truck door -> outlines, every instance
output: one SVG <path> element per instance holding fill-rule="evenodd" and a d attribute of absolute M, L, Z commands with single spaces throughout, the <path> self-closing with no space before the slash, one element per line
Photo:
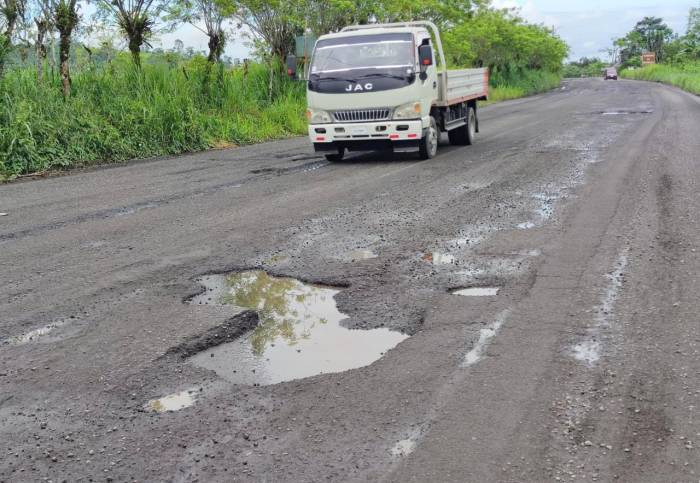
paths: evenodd
<path fill-rule="evenodd" d="M 420 87 L 420 100 L 422 104 L 422 117 L 425 119 L 430 113 L 433 102 L 438 98 L 438 94 L 437 63 L 436 51 L 433 47 L 433 43 L 430 37 L 427 33 L 419 35 L 416 47 L 416 59 L 418 59 L 417 48 L 421 45 L 430 45 L 433 55 L 433 64 L 427 68 L 425 80 L 418 77 L 417 81 Z M 420 65 L 416 65 L 416 71 L 420 73 Z M 428 125 L 424 123 L 424 128 Z"/>

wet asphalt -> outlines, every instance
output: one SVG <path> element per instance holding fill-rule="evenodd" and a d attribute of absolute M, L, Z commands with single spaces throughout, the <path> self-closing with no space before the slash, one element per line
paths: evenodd
<path fill-rule="evenodd" d="M 699 234 L 700 99 L 658 84 L 593 79 L 564 81 L 562 88 L 544 95 L 488 106 L 481 111 L 481 132 L 474 147 L 450 147 L 445 140 L 435 160 L 419 161 L 410 155 L 355 155 L 334 165 L 315 155 L 304 138 L 91 170 L 0 185 L 0 289 L 0 481 L 596 481 L 700 481 L 700 331 Z M 231 312 L 231 307 L 186 303 L 204 290 L 197 280 L 204 275 L 256 270 L 332 288 L 345 327 L 362 330 L 384 328 L 410 336 L 369 366 L 270 385 L 240 386 L 190 362 L 188 357 L 235 340 L 256 324 L 256 314 Z M 153 412 L 153 402 L 168 395 L 184 396 L 193 403 L 177 411 Z M 454 296 L 454 291 L 476 287 L 500 288 L 495 297 Z"/>

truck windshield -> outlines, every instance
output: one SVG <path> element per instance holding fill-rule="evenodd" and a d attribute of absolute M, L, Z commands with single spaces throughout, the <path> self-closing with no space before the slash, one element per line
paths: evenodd
<path fill-rule="evenodd" d="M 394 69 L 403 68 L 405 73 L 408 68 L 413 69 L 415 64 L 414 50 L 412 34 L 408 33 L 394 33 L 377 35 L 352 36 L 321 40 L 317 43 L 311 67 L 311 74 L 339 73 L 356 70 L 375 69 Z"/>

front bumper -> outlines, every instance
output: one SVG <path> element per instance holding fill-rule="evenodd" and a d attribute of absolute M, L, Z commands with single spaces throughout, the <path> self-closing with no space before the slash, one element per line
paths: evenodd
<path fill-rule="evenodd" d="M 340 147 L 352 151 L 379 150 L 391 150 L 416 149 L 424 134 L 422 119 L 405 121 L 395 120 L 380 122 L 346 123 L 315 124 L 308 126 L 309 137 L 317 152 L 337 151 Z"/>

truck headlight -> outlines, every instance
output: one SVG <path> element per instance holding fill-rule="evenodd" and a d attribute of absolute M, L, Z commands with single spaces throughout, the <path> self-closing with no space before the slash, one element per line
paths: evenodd
<path fill-rule="evenodd" d="M 332 121 L 329 113 L 325 111 L 321 110 L 312 109 L 308 108 L 306 112 L 306 116 L 310 124 L 316 124 L 331 123 Z"/>
<path fill-rule="evenodd" d="M 422 107 L 420 102 L 413 102 L 402 105 L 398 107 L 394 110 L 393 119 L 397 120 L 400 119 L 417 119 L 421 117 Z"/>

